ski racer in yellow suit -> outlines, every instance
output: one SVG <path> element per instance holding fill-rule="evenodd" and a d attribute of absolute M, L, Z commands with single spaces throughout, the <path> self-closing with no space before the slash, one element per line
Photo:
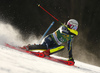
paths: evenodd
<path fill-rule="evenodd" d="M 78 27 L 78 23 L 75 19 L 71 19 L 67 22 L 67 26 L 65 25 L 60 26 L 57 30 L 46 37 L 43 42 L 42 45 L 47 47 L 48 49 L 47 50 L 43 52 L 46 56 L 50 56 L 49 55 L 62 50 L 64 49 L 64 46 L 61 46 L 62 43 L 67 42 L 68 46 L 69 58 L 70 61 L 74 61 L 72 54 L 72 43 L 74 36 L 78 35 L 78 30 L 77 32 Z"/>
<path fill-rule="evenodd" d="M 70 19 L 67 23 L 66 25 L 63 25 L 59 27 L 56 31 L 46 36 L 42 44 L 41 45 L 46 47 L 47 48 L 46 51 L 43 52 L 45 56 L 48 56 L 59 51 L 63 50 L 64 48 L 65 47 L 61 45 L 62 43 L 67 42 L 68 46 L 69 57 L 68 61 L 74 61 L 72 53 L 72 42 L 74 38 L 74 37 L 78 35 L 78 30 L 77 32 L 78 26 L 78 22 L 74 19 Z"/>

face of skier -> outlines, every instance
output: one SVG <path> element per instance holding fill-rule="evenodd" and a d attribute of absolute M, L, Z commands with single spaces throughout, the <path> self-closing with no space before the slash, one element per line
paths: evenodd
<path fill-rule="evenodd" d="M 70 29 L 77 30 L 78 28 L 78 26 L 75 26 L 77 25 L 70 22 L 68 22 L 67 25 Z"/>

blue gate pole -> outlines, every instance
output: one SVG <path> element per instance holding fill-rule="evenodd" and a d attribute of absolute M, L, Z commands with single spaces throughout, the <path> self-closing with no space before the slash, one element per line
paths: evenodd
<path fill-rule="evenodd" d="M 43 35 L 39 41 L 40 44 L 41 42 L 47 33 L 53 25 L 54 23 L 54 21 L 53 21 L 46 31 Z"/>

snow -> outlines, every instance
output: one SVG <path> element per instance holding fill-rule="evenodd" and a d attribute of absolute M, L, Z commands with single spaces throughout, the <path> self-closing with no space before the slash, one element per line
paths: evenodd
<path fill-rule="evenodd" d="M 52 61 L 41 58 L 25 53 L 9 48 L 5 46 L 4 45 L 5 42 L 11 44 L 12 46 L 12 44 L 16 46 L 22 46 L 26 44 L 32 43 L 32 45 L 35 41 L 36 44 L 38 38 L 37 37 L 33 35 L 29 37 L 29 39 L 23 41 L 22 38 L 22 34 L 21 36 L 20 31 L 9 24 L 8 23 L 0 22 L 0 73 L 100 73 L 100 67 L 99 67 L 92 65 L 77 61 L 76 59 L 75 61 L 75 65 L 79 67 L 77 67 L 64 65 L 64 64 L 57 63 Z M 58 58 L 61 58 L 63 57 L 59 57 L 55 55 L 51 55 Z M 65 59 L 67 58 L 62 58 L 64 59 Z M 33 39 L 34 41 L 32 41 Z"/>
<path fill-rule="evenodd" d="M 0 73 L 100 73 L 100 67 L 95 66 L 80 62 L 75 60 L 75 64 L 77 67 L 71 66 L 69 66 L 62 64 L 51 61 L 41 58 L 25 53 L 15 50 L 12 49 L 4 46 L 2 45 L 0 45 Z M 54 56 L 53 54 L 54 57 L 61 58 L 63 57 Z M 65 58 L 63 58 L 63 59 L 67 59 Z M 77 68 L 79 67 L 80 67 L 81 68 Z"/>

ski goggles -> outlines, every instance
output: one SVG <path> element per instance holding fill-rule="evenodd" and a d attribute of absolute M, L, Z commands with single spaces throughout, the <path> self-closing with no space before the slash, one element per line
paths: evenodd
<path fill-rule="evenodd" d="M 69 22 L 66 24 L 70 26 L 70 29 L 77 30 L 78 28 L 79 27 L 75 25 L 77 24 L 70 24 Z"/>

